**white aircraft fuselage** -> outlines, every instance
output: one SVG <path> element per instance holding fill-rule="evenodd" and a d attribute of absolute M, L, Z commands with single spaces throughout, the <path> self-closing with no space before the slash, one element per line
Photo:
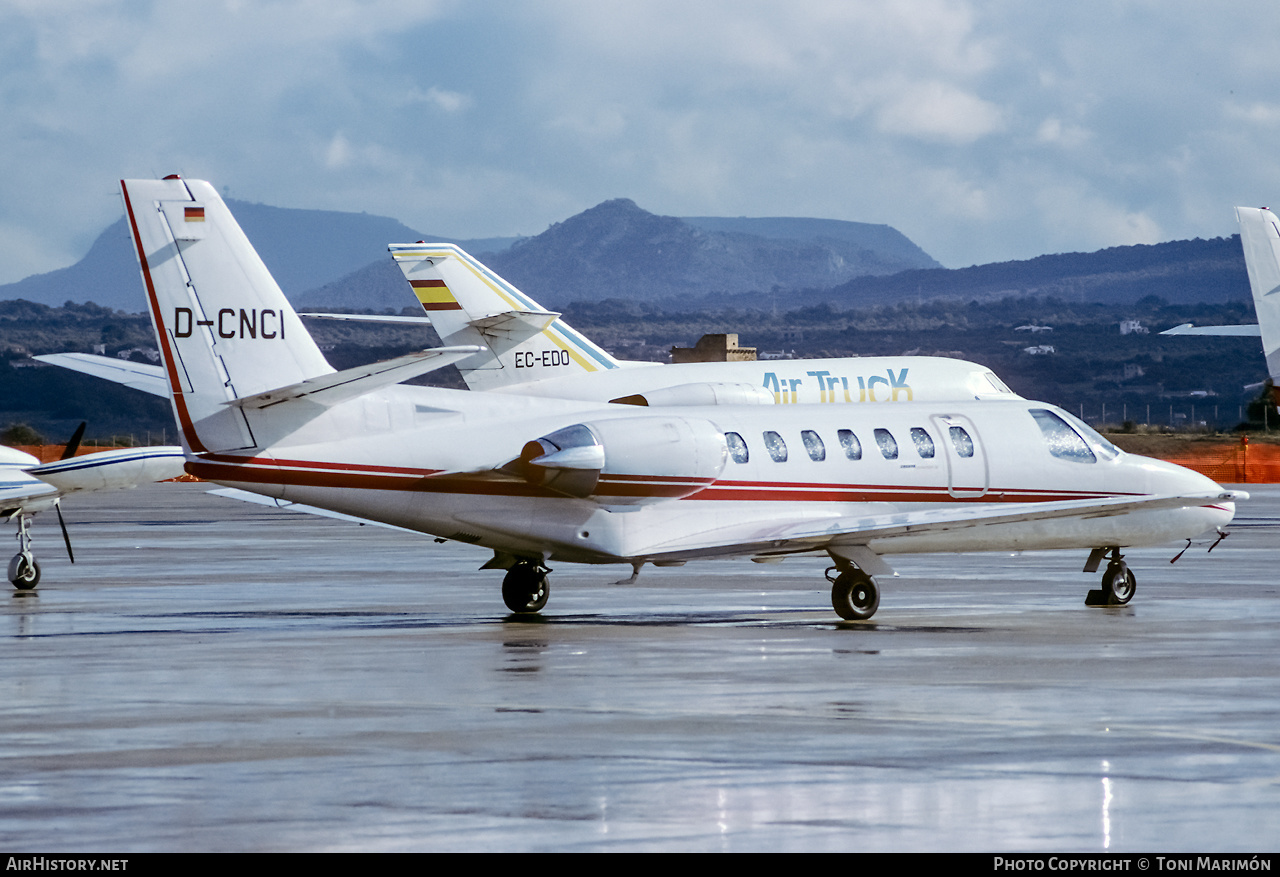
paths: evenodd
<path fill-rule="evenodd" d="M 507 554 L 573 562 L 608 563 L 821 550 L 826 541 L 820 524 L 941 510 L 957 514 L 968 508 L 1221 491 L 1217 484 L 1197 473 L 1165 462 L 1121 453 L 1107 460 L 1091 448 L 1083 459 L 1057 458 L 1030 411 L 1048 411 L 1069 422 L 1071 416 L 1041 402 L 910 403 L 877 407 L 792 406 L 683 408 L 654 414 L 628 407 L 399 386 L 331 410 L 298 428 L 261 455 L 196 454 L 188 468 L 194 475 L 226 485 L 490 548 Z M 910 528 L 865 540 L 875 554 L 1153 545 L 1226 526 L 1234 511 L 1230 501 L 1118 514 L 983 523 L 962 518 L 953 529 Z M 603 435 L 604 462 L 592 493 L 577 498 L 500 467 L 519 458 L 527 442 L 579 424 Z M 962 458 L 947 434 L 952 425 L 965 429 L 973 454 Z M 749 452 L 745 464 L 731 457 L 723 435 L 738 434 Z M 785 462 L 772 459 L 764 433 L 775 432 L 787 448 Z M 853 434 L 862 452 L 851 461 L 840 442 L 841 429 Z M 898 457 L 886 460 L 875 431 L 892 436 Z M 821 440 L 823 460 L 810 457 L 803 432 Z M 925 432 L 933 457 L 922 457 L 912 430 Z M 357 437 L 332 442 L 325 438 L 344 433 Z"/>
<path fill-rule="evenodd" d="M 882 556 L 908 552 L 1087 548 L 1094 568 L 1103 552 L 1112 552 L 1103 590 L 1125 603 L 1133 591 L 1133 577 L 1121 560 L 1118 548 L 1190 538 L 1230 522 L 1237 497 L 1201 475 L 1167 463 L 1121 453 L 1083 424 L 1052 406 L 1015 397 L 1006 401 L 902 401 L 890 405 L 728 404 L 643 407 L 503 392 L 483 393 L 398 385 L 406 377 L 484 353 L 477 345 L 446 347 L 338 373 L 329 366 L 216 193 L 208 183 L 171 179 L 123 182 L 122 189 L 190 473 L 225 486 L 491 548 L 493 565 L 508 568 L 503 597 L 514 611 L 537 611 L 546 601 L 546 562 L 675 563 L 698 557 L 745 554 L 765 561 L 802 553 L 829 555 L 840 574 L 833 585 L 833 605 L 844 618 L 869 618 L 879 601 L 871 576 L 889 569 Z"/>

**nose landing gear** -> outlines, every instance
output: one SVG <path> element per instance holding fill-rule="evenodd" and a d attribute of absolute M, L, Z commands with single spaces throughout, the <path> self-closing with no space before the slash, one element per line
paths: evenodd
<path fill-rule="evenodd" d="M 1085 602 L 1086 606 L 1115 606 L 1128 604 L 1136 592 L 1136 577 L 1124 562 L 1117 546 L 1110 549 L 1110 559 L 1103 574 L 1100 589 L 1093 589 L 1088 592 Z M 1095 549 L 1085 569 L 1086 573 L 1096 571 L 1102 556 L 1106 553 L 1106 549 Z"/>
<path fill-rule="evenodd" d="M 32 590 L 38 585 L 41 573 L 40 567 L 31 549 L 31 538 L 29 530 L 29 517 L 23 513 L 18 515 L 18 532 L 19 552 L 13 556 L 8 566 L 8 578 L 17 590 Z"/>

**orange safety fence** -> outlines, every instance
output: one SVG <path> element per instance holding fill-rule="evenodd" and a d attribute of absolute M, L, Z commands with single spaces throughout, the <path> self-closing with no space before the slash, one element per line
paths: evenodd
<path fill-rule="evenodd" d="M 66 448 L 65 444 L 48 444 L 44 445 L 11 445 L 15 449 L 27 453 L 35 457 L 42 463 L 55 461 L 60 459 Z M 76 456 L 80 456 L 101 451 L 118 449 L 114 446 L 108 446 L 94 447 L 83 445 L 77 450 Z"/>
<path fill-rule="evenodd" d="M 1161 458 L 1201 473 L 1220 483 L 1280 483 L 1280 446 L 1268 443 L 1248 443 L 1247 438 L 1239 442 L 1199 443 L 1185 451 L 1159 454 Z"/>

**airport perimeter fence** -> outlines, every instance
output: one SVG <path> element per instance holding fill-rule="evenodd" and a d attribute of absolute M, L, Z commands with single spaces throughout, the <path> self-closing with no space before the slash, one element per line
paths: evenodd
<path fill-rule="evenodd" d="M 1246 421 L 1250 406 L 1245 403 L 1221 403 L 1203 400 L 1195 401 L 1184 400 L 1176 403 L 1165 402 L 1150 404 L 1119 401 L 1057 404 L 1101 431 L 1118 429 L 1121 424 L 1128 423 L 1148 429 L 1194 432 L 1226 432 Z M 1261 423 L 1264 431 L 1280 430 L 1274 414 L 1264 409 L 1263 416 L 1269 420 Z"/>
<path fill-rule="evenodd" d="M 1220 483 L 1280 483 L 1280 446 L 1272 444 L 1250 443 L 1247 436 L 1242 436 L 1239 441 L 1197 442 L 1183 451 L 1167 451 L 1159 454 L 1160 458 L 1199 472 Z"/>

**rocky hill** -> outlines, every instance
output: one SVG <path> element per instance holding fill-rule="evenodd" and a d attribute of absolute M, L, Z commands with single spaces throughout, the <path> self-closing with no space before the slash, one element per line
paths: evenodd
<path fill-rule="evenodd" d="M 897 231 L 885 226 L 823 220 L 680 218 L 651 214 L 625 198 L 604 202 L 490 257 L 488 264 L 501 275 L 548 306 L 557 307 L 575 300 L 621 299 L 646 302 L 667 298 L 719 293 L 736 294 L 753 290 L 829 288 L 859 277 L 891 274 L 910 269 L 938 267 L 936 262 Z"/>
<path fill-rule="evenodd" d="M 1175 304 L 1220 303 L 1251 298 L 1239 235 L 1228 238 L 1200 239 L 1111 248 L 1095 252 L 1048 255 L 1029 260 L 995 263 L 954 270 L 942 269 L 903 272 L 889 277 L 860 277 L 833 289 L 810 289 L 802 298 L 813 302 L 828 301 L 850 308 L 944 298 L 990 300 L 1010 297 L 1041 296 L 1076 302 L 1132 303 L 1153 295 Z"/>

